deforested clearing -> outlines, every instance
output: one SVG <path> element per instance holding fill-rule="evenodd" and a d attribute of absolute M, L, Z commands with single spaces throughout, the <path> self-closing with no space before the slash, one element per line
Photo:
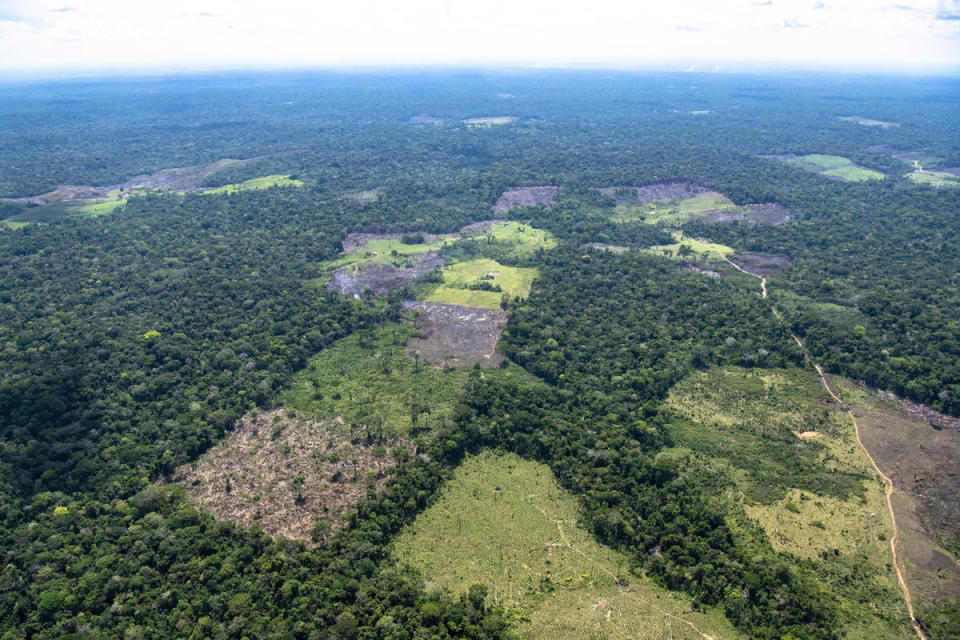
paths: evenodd
<path fill-rule="evenodd" d="M 405 301 L 404 308 L 417 313 L 416 321 L 420 333 L 411 336 L 406 349 L 407 356 L 419 362 L 439 366 L 465 366 L 479 363 L 483 367 L 497 366 L 504 358 L 495 349 L 500 340 L 503 326 L 506 322 L 506 313 L 501 309 L 491 309 L 422 301 Z"/>
<path fill-rule="evenodd" d="M 554 203 L 560 190 L 560 186 L 526 186 L 507 189 L 498 199 L 493 207 L 494 212 L 498 214 L 506 213 L 514 208 L 533 206 L 549 206 Z"/>
<path fill-rule="evenodd" d="M 213 513 L 218 519 L 233 522 L 245 528 L 255 526 L 272 535 L 318 543 L 345 525 L 344 516 L 368 490 L 382 488 L 397 457 L 413 451 L 411 444 L 399 438 L 367 439 L 340 418 L 329 420 L 308 420 L 282 409 L 246 415 L 229 436 L 195 462 L 177 469 L 169 480 L 184 486 L 188 498 L 197 506 Z"/>

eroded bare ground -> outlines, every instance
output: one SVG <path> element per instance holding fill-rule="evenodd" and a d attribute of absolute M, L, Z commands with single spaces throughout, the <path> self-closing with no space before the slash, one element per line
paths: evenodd
<path fill-rule="evenodd" d="M 785 256 L 778 256 L 756 253 L 747 253 L 734 256 L 732 256 L 732 260 L 738 264 L 742 269 L 751 273 L 762 277 L 766 277 L 783 270 L 789 266 L 792 262 L 790 258 Z"/>
<path fill-rule="evenodd" d="M 860 426 L 863 443 L 880 468 L 891 480 L 896 490 L 892 499 L 897 522 L 903 533 L 902 548 L 909 587 L 921 598 L 936 599 L 960 595 L 960 565 L 936 547 L 935 542 L 938 536 L 955 536 L 960 534 L 960 431 L 947 428 L 937 428 L 919 414 L 915 417 L 900 410 L 885 397 L 868 392 L 864 395 L 867 406 L 854 408 L 853 412 Z M 844 381 L 845 386 L 852 389 L 853 383 Z M 937 413 L 927 409 L 927 416 Z"/>
<path fill-rule="evenodd" d="M 671 181 L 636 187 L 625 186 L 600 188 L 601 194 L 614 198 L 617 204 L 627 204 L 642 205 L 660 199 L 672 199 L 689 197 L 710 191 L 708 188 L 689 181 Z"/>
<path fill-rule="evenodd" d="M 516 207 L 535 206 L 548 206 L 553 204 L 560 189 L 560 186 L 530 186 L 526 187 L 516 187 L 508 189 L 499 197 L 493 207 L 494 212 L 500 214 L 505 213 Z"/>
<path fill-rule="evenodd" d="M 292 417 L 281 409 L 245 416 L 234 431 L 197 461 L 177 469 L 169 481 L 183 485 L 191 502 L 222 520 L 233 522 L 245 528 L 257 526 L 268 534 L 312 542 L 311 535 L 318 518 L 330 527 L 318 529 L 318 542 L 344 526 L 346 514 L 370 488 L 382 487 L 395 463 L 389 451 L 398 445 L 412 454 L 412 443 L 397 439 L 368 443 L 359 429 L 355 433 L 341 420 L 315 421 Z"/>
<path fill-rule="evenodd" d="M 327 289 L 349 296 L 360 297 L 368 290 L 375 295 L 386 295 L 389 291 L 400 288 L 406 283 L 424 275 L 445 264 L 445 259 L 434 253 L 423 253 L 406 256 L 397 259 L 409 263 L 410 266 L 396 266 L 389 264 L 368 263 L 347 265 L 333 272 L 332 278 L 327 284 Z"/>
<path fill-rule="evenodd" d="M 411 337 L 405 350 L 408 357 L 437 366 L 471 366 L 477 363 L 484 367 L 495 367 L 502 361 L 503 357 L 496 349 L 502 334 L 502 328 L 506 321 L 506 313 L 501 309 L 490 309 L 423 301 L 403 301 L 404 309 L 421 312 L 416 321 L 422 337 Z"/>

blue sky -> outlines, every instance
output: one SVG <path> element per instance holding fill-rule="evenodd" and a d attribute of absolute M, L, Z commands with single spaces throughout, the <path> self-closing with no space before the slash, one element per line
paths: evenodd
<path fill-rule="evenodd" d="M 471 1 L 439 0 L 272 0 L 263 3 L 240 0 L 0 0 L 0 73 L 12 74 L 51 71 L 210 69 L 248 67 L 318 67 L 404 65 L 494 65 L 676 69 L 704 71 L 829 68 L 844 71 L 960 71 L 960 0 L 670 0 L 621 2 L 609 0 L 495 0 Z"/>

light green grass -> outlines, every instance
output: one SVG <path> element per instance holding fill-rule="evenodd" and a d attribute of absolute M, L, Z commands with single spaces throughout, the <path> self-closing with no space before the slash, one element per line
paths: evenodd
<path fill-rule="evenodd" d="M 240 183 L 230 184 L 215 188 L 203 190 L 200 193 L 204 195 L 221 194 L 225 193 L 228 194 L 235 193 L 239 191 L 265 189 L 276 186 L 284 187 L 293 186 L 303 186 L 303 182 L 297 179 L 292 179 L 286 175 L 271 175 L 253 178 Z"/>
<path fill-rule="evenodd" d="M 8 219 L 0 221 L 0 224 L 8 228 L 13 229 L 18 229 L 29 226 L 32 223 L 22 221 L 10 220 Z"/>
<path fill-rule="evenodd" d="M 362 247 L 356 251 L 339 256 L 335 259 L 324 262 L 322 266 L 323 270 L 333 270 L 345 265 L 355 263 L 370 263 L 391 264 L 395 258 L 393 251 L 399 256 L 438 251 L 449 243 L 457 241 L 459 237 L 454 234 L 442 235 L 430 243 L 406 244 L 397 238 L 387 238 L 371 239 Z"/>
<path fill-rule="evenodd" d="M 426 301 L 492 308 L 498 308 L 503 295 L 527 297 L 538 271 L 533 268 L 508 267 L 490 259 L 477 259 L 446 266 L 441 271 L 445 282 L 426 297 Z M 502 291 L 498 292 L 468 289 L 467 287 L 480 282 L 488 282 L 494 286 L 499 285 Z"/>
<path fill-rule="evenodd" d="M 960 178 L 949 173 L 925 170 L 926 171 L 915 171 L 907 174 L 908 179 L 920 184 L 926 184 L 937 187 L 946 186 L 960 186 Z"/>
<path fill-rule="evenodd" d="M 532 227 L 516 221 L 493 222 L 488 233 L 497 244 L 512 244 L 515 253 L 531 253 L 539 249 L 549 249 L 558 245 L 554 235 L 548 231 Z"/>
<path fill-rule="evenodd" d="M 660 256 L 665 256 L 673 258 L 680 258 L 698 256 L 720 259 L 735 252 L 735 249 L 728 246 L 683 236 L 681 232 L 675 231 L 671 234 L 678 241 L 672 244 L 651 246 L 645 252 Z M 683 246 L 689 250 L 685 257 Z"/>
<path fill-rule="evenodd" d="M 909 638 L 909 629 L 902 625 L 906 611 L 890 563 L 889 535 L 893 532 L 884 496 L 884 487 L 864 452 L 857 444 L 853 423 L 845 411 L 834 405 L 812 372 L 798 369 L 750 369 L 727 367 L 695 372 L 672 388 L 663 408 L 676 417 L 671 428 L 676 442 L 692 452 L 695 463 L 724 474 L 732 513 L 741 508 L 752 522 L 761 527 L 774 550 L 816 563 L 818 577 L 841 612 L 841 638 Z M 793 433 L 820 432 L 820 436 L 801 440 Z"/>
<path fill-rule="evenodd" d="M 729 198 L 718 192 L 707 192 L 688 197 L 671 199 L 663 198 L 641 205 L 620 204 L 616 206 L 611 220 L 620 223 L 637 221 L 641 220 L 649 224 L 659 224 L 671 226 L 678 226 L 692 218 L 720 211 L 731 213 L 744 213 L 744 211 L 735 205 Z"/>
<path fill-rule="evenodd" d="M 716 610 L 694 613 L 687 599 L 654 586 L 649 580 L 630 574 L 628 558 L 600 544 L 577 524 L 578 508 L 576 499 L 559 487 L 549 467 L 508 454 L 488 452 L 467 458 L 442 490 L 439 501 L 420 515 L 393 543 L 393 558 L 420 569 L 429 581 L 428 586 L 462 594 L 475 582 L 488 586 L 490 600 L 502 603 L 514 620 L 521 637 L 547 640 L 595 638 L 624 639 L 703 639 L 689 624 L 717 639 L 737 637 L 727 621 Z M 618 573 L 625 583 L 617 586 Z"/>
<path fill-rule="evenodd" d="M 880 180 L 885 178 L 884 174 L 876 171 L 857 166 L 850 165 L 824 171 L 823 170 L 822 175 L 838 177 L 848 181 L 859 182 L 857 181 Z"/>
<path fill-rule="evenodd" d="M 785 163 L 805 169 L 817 171 L 851 165 L 852 161 L 845 157 L 821 154 L 810 154 L 787 159 Z"/>
<path fill-rule="evenodd" d="M 516 121 L 518 118 L 511 116 L 501 116 L 497 117 L 480 117 L 466 119 L 462 121 L 469 127 L 474 128 L 486 128 L 491 126 L 508 124 Z"/>

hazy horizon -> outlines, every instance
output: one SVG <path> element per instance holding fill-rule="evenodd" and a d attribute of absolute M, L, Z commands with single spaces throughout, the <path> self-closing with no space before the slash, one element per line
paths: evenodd
<path fill-rule="evenodd" d="M 441 0 L 413 0 L 404 4 L 368 0 L 337 6 L 279 0 L 266 11 L 260 4 L 222 0 L 176 1 L 160 5 L 103 0 L 50 1 L 0 0 L 0 74 L 4 77 L 153 74 L 255 70 L 348 70 L 486 68 L 527 69 L 535 68 L 721 72 L 834 71 L 843 73 L 952 74 L 960 70 L 960 0 L 912 0 L 880 4 L 858 0 L 728 0 L 720 3 L 700 0 L 641 7 L 599 0 L 586 9 L 579 3 L 493 0 L 481 6 Z"/>

